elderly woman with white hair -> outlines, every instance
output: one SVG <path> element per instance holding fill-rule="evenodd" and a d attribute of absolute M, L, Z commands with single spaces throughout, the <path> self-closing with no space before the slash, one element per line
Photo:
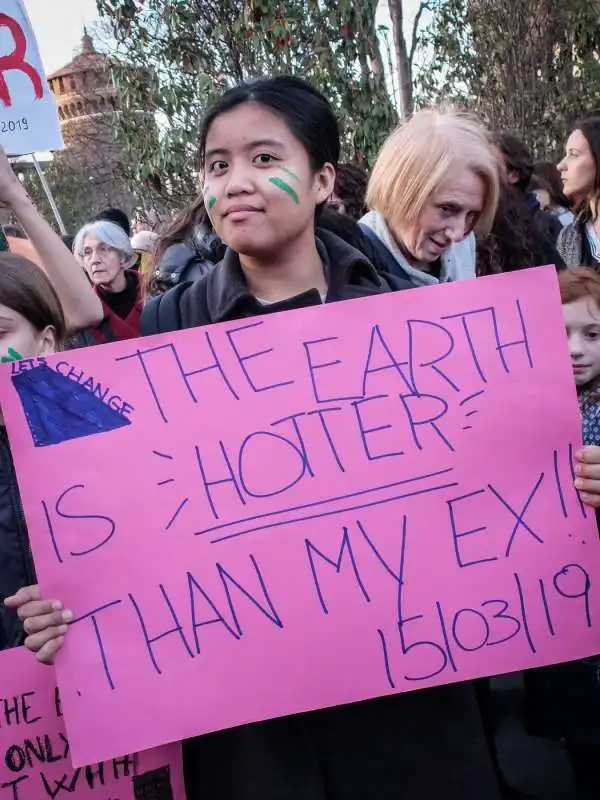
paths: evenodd
<path fill-rule="evenodd" d="M 85 270 L 102 305 L 104 316 L 102 323 L 91 331 L 96 343 L 134 338 L 139 336 L 142 307 L 138 274 L 135 270 L 131 269 L 137 258 L 126 232 L 113 222 L 102 220 L 85 224 L 76 235 L 73 246 L 73 252 Z"/>
<path fill-rule="evenodd" d="M 381 253 L 380 244 L 385 245 L 385 268 L 393 274 L 409 280 L 415 286 L 475 278 L 476 258 L 475 233 L 484 234 L 491 229 L 498 203 L 500 175 L 498 158 L 493 150 L 486 130 L 472 117 L 450 110 L 427 109 L 416 113 L 410 121 L 399 126 L 386 140 L 376 160 L 367 191 L 367 204 L 371 210 L 360 222 L 362 231 Z"/>

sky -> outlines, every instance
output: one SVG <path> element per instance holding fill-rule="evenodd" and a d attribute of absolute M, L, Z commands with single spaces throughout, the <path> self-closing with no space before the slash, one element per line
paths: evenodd
<path fill-rule="evenodd" d="M 44 67 L 47 74 L 57 70 L 71 60 L 75 51 L 80 45 L 84 24 L 89 24 L 98 18 L 95 0 L 23 0 L 35 31 Z"/>
<path fill-rule="evenodd" d="M 80 47 L 84 24 L 89 25 L 98 19 L 95 0 L 24 0 L 25 4 L 36 34 L 46 74 L 50 74 L 66 64 L 73 58 L 74 52 Z M 412 22 L 418 5 L 418 0 L 405 0 L 406 35 L 410 38 Z M 381 1 L 379 6 L 377 20 L 378 24 L 390 26 L 389 14 L 385 0 Z M 384 60 L 388 56 L 384 51 Z"/>
<path fill-rule="evenodd" d="M 98 19 L 95 0 L 23 0 L 35 30 L 44 66 L 47 74 L 57 70 L 71 60 L 75 49 L 79 47 L 84 24 L 89 24 Z M 378 15 L 378 23 L 389 24 L 386 3 L 382 1 Z M 414 0 L 407 0 L 405 12 L 409 23 L 418 3 Z"/>

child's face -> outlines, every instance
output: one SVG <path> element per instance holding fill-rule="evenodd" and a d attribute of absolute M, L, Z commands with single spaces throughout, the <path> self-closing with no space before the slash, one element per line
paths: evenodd
<path fill-rule="evenodd" d="M 590 383 L 600 376 L 600 309 L 593 299 L 588 297 L 563 305 L 563 311 L 574 375 L 576 385 L 580 387 Z"/>

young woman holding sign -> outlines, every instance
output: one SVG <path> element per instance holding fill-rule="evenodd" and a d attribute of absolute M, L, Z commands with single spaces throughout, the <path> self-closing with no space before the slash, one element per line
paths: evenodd
<path fill-rule="evenodd" d="M 340 145 L 336 120 L 326 99 L 301 80 L 281 77 L 231 89 L 209 115 L 201 135 L 200 150 L 205 175 L 204 198 L 215 230 L 228 246 L 224 260 L 198 282 L 177 287 L 147 304 L 142 323 L 145 334 L 182 328 L 393 291 L 403 285 L 401 281 L 379 273 L 362 254 L 318 226 L 318 213 L 332 193 Z M 494 800 L 499 797 L 471 684 L 464 684 L 427 690 L 244 726 L 200 737 L 186 743 L 187 786 L 190 797 L 232 800 L 360 800 L 370 797 L 411 799 L 441 796 L 463 800 Z M 54 657 L 64 631 L 62 617 L 32 589 L 9 601 L 11 607 L 31 598 L 19 611 L 30 636 L 26 644 L 44 660 Z M 432 770 L 432 753 L 438 765 Z"/>
<path fill-rule="evenodd" d="M 180 285 L 148 304 L 142 317 L 142 331 L 150 334 L 393 291 L 405 285 L 391 276 L 378 273 L 366 257 L 318 225 L 320 210 L 331 194 L 340 145 L 336 121 L 327 100 L 300 79 L 280 77 L 235 88 L 227 92 L 207 117 L 199 144 L 205 175 L 204 196 L 216 233 L 229 245 L 224 260 L 198 282 Z M 493 800 L 499 796 L 472 685 L 466 682 L 257 723 L 199 737 L 185 743 L 188 797 L 227 800 L 339 800 L 443 798 L 450 800 Z M 26 644 L 44 662 L 52 662 L 64 638 L 64 611 L 52 601 L 42 600 L 35 586 L 6 601 L 18 611 L 29 635 Z M 587 452 L 588 470 L 583 488 L 600 504 L 600 449 Z"/>

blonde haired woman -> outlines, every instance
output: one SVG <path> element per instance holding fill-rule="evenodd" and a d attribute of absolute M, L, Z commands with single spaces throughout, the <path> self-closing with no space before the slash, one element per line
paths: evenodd
<path fill-rule="evenodd" d="M 499 194 L 499 165 L 484 128 L 472 117 L 449 110 L 430 109 L 418 112 L 389 136 L 379 154 L 368 186 L 367 203 L 371 211 L 360 221 L 364 232 L 373 242 L 375 237 L 386 246 L 390 256 L 387 268 L 416 286 L 475 277 L 475 233 L 484 234 L 490 230 L 496 210 Z"/>

